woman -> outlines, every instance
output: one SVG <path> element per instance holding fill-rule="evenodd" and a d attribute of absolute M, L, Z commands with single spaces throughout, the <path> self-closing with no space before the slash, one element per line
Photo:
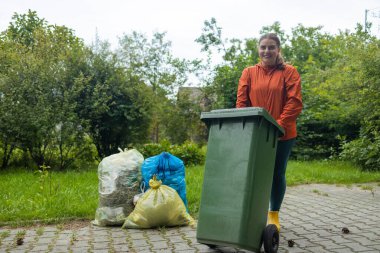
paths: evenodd
<path fill-rule="evenodd" d="M 285 175 L 288 159 L 297 134 L 296 127 L 296 120 L 302 110 L 301 85 L 300 75 L 294 67 L 285 63 L 280 53 L 280 41 L 277 35 L 273 33 L 269 33 L 262 36 L 259 41 L 259 52 L 260 62 L 254 66 L 244 69 L 239 80 L 236 107 L 261 107 L 266 109 L 277 122 L 285 131 L 285 135 L 279 139 L 277 150 L 268 216 L 268 224 L 275 224 L 280 231 L 279 212 L 285 193 L 286 187 L 286 182 Z"/>

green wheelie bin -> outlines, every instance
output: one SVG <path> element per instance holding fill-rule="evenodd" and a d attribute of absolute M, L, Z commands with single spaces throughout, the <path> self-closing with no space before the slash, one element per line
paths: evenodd
<path fill-rule="evenodd" d="M 266 225 L 267 217 L 274 167 L 278 137 L 282 136 L 284 131 L 265 109 L 257 107 L 215 110 L 201 114 L 201 119 L 208 126 L 209 134 L 203 184 L 196 237 L 198 242 L 212 247 L 221 246 L 227 246 L 259 252 L 263 242 L 265 252 L 277 252 L 279 240 L 279 234 L 275 225 Z"/>

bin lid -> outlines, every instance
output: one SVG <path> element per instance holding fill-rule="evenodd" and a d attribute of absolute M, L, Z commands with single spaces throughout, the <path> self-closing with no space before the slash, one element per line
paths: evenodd
<path fill-rule="evenodd" d="M 258 107 L 247 107 L 243 108 L 223 109 L 213 110 L 209 112 L 202 112 L 201 115 L 201 120 L 206 122 L 212 119 L 230 118 L 245 117 L 259 116 L 263 117 L 277 127 L 283 135 L 284 134 L 284 130 L 264 108 Z"/>

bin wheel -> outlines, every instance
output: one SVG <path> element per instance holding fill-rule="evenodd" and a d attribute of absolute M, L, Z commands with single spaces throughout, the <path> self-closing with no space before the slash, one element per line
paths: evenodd
<path fill-rule="evenodd" d="M 263 234 L 263 239 L 264 249 L 265 253 L 275 253 L 278 251 L 279 243 L 279 233 L 277 228 L 274 224 L 270 224 L 266 226 L 264 231 Z"/>
<path fill-rule="evenodd" d="M 216 248 L 216 245 L 210 244 L 204 244 L 207 245 L 209 248 L 214 249 Z"/>

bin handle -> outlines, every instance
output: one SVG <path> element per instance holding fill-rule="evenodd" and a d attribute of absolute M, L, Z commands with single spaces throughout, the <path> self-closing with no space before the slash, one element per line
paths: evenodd
<path fill-rule="evenodd" d="M 218 120 L 219 130 L 222 128 L 222 122 L 219 118 Z"/>
<path fill-rule="evenodd" d="M 278 131 L 275 127 L 274 129 L 274 133 L 273 142 L 273 148 L 275 148 L 277 139 L 278 138 L 277 134 L 278 136 Z"/>

